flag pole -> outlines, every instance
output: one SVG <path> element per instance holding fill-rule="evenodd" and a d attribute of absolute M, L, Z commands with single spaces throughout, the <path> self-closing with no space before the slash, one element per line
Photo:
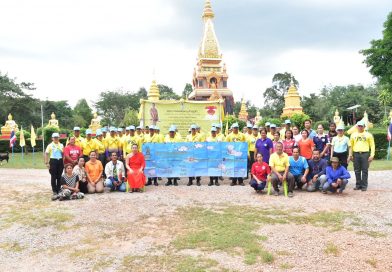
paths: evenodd
<path fill-rule="evenodd" d="M 22 162 L 24 159 L 24 147 L 20 147 L 23 149 L 21 149 L 22 153 Z"/>
<path fill-rule="evenodd" d="M 43 118 L 43 106 L 41 103 L 41 119 L 42 135 L 42 148 L 43 156 L 45 156 L 45 145 L 44 141 L 45 141 L 44 137 L 44 133 Z"/>
<path fill-rule="evenodd" d="M 32 147 L 32 151 L 33 155 L 32 153 L 33 161 L 33 166 L 35 166 L 35 149 L 36 148 Z"/>

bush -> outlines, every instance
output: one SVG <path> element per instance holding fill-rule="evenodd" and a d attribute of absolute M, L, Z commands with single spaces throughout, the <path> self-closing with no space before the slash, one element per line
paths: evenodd
<path fill-rule="evenodd" d="M 243 121 L 238 119 L 237 117 L 230 115 L 226 115 L 223 121 L 222 133 L 223 132 L 225 132 L 226 128 L 226 124 L 228 120 L 228 128 L 230 128 L 232 124 L 237 123 L 238 123 L 239 127 L 239 129 L 241 132 L 243 128 L 246 127 L 246 122 Z"/>
<path fill-rule="evenodd" d="M 329 130 L 329 126 L 330 122 L 328 121 L 322 120 L 324 121 L 318 121 L 313 123 L 313 127 L 316 131 L 319 124 L 321 124 L 323 126 L 324 130 L 328 130 L 327 131 Z"/>
<path fill-rule="evenodd" d="M 60 132 L 59 128 L 51 126 L 47 127 L 45 127 L 43 131 L 44 135 L 44 138 L 46 143 L 50 142 L 52 138 L 52 134 L 56 132 L 58 133 Z"/>
<path fill-rule="evenodd" d="M 278 128 L 279 127 L 285 122 L 280 119 L 276 118 L 264 118 L 259 122 L 258 126 L 263 126 L 264 128 L 265 124 L 265 123 L 270 122 L 271 124 L 275 124 Z"/>
<path fill-rule="evenodd" d="M 0 140 L 0 153 L 10 152 L 10 154 L 12 150 L 11 149 L 9 146 L 9 141 L 8 139 L 6 140 Z M 37 138 L 36 142 L 36 146 L 34 148 L 35 152 L 42 152 L 43 148 L 42 147 L 42 140 L 38 140 Z M 26 137 L 26 145 L 24 148 L 25 152 L 27 152 L 31 153 L 32 151 L 32 149 L 30 139 L 27 139 Z M 21 147 L 19 146 L 19 142 L 18 140 L 16 144 L 14 147 L 14 153 L 20 153 L 21 151 Z M 60 139 L 60 141 L 65 147 L 66 140 L 67 139 Z M 45 148 L 51 141 L 51 140 L 48 142 L 45 141 Z"/>
<path fill-rule="evenodd" d="M 24 134 L 25 140 L 29 138 L 30 138 L 30 132 L 29 132 L 25 130 L 23 130 Z M 17 139 L 20 139 L 20 132 L 19 130 L 16 134 Z"/>
<path fill-rule="evenodd" d="M 301 132 L 304 128 L 304 121 L 310 119 L 311 119 L 307 114 L 301 113 L 297 113 L 291 116 L 292 117 L 287 117 L 283 116 L 282 119 L 283 120 L 290 119 L 292 126 L 297 126 Z"/>
<path fill-rule="evenodd" d="M 385 132 L 379 132 L 373 133 L 376 148 L 375 159 L 385 159 L 387 156 L 388 144 L 387 137 L 387 133 L 385 128 Z"/>

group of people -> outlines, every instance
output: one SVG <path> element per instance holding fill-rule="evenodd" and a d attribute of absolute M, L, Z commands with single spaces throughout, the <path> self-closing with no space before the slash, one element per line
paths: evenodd
<path fill-rule="evenodd" d="M 353 161 L 356 178 L 355 189 L 366 191 L 368 184 L 368 172 L 369 164 L 374 158 L 375 149 L 373 136 L 364 130 L 365 126 L 361 121 L 357 123 L 357 132 L 353 133 L 350 138 L 344 135 L 344 127 L 331 123 L 327 134 L 320 123 L 317 127 L 317 131 L 312 130 L 312 120 L 306 120 L 302 131 L 296 126 L 291 126 L 290 120 L 286 120 L 284 128 L 279 128 L 274 124 L 267 123 L 261 128 L 248 124 L 245 132 L 240 132 L 238 123 L 232 125 L 227 136 L 222 133 L 220 124 L 214 124 L 206 134 L 198 125 L 191 125 L 187 135 L 182 136 L 173 124 L 166 135 L 161 134 L 159 127 L 153 125 L 144 128 L 132 126 L 121 128 L 110 127 L 97 130 L 94 138 L 91 130 L 86 129 L 86 138 L 80 137 L 80 127 L 74 127 L 74 135 L 69 138 L 65 147 L 59 141 L 58 132 L 52 135 L 53 141 L 48 146 L 45 152 L 45 162 L 49 169 L 54 200 L 76 199 L 83 198 L 85 193 L 102 193 L 105 187 L 119 191 L 141 192 L 144 186 L 154 185 L 158 186 L 159 177 L 150 177 L 146 180 L 144 175 L 145 161 L 141 151 L 143 143 L 207 142 L 248 142 L 248 176 L 231 178 L 231 186 L 240 185 L 244 186 L 244 180 L 251 176 L 250 185 L 258 192 L 263 191 L 268 181 L 272 183 L 275 195 L 279 195 L 279 187 L 287 185 L 288 196 L 292 197 L 295 188 L 313 192 L 319 190 L 325 193 L 329 191 L 340 193 L 344 190 L 350 176 L 347 170 L 348 161 Z M 188 177 L 188 187 L 196 181 L 196 186 L 201 186 L 201 177 Z M 223 177 L 210 177 L 209 186 L 218 186 Z M 165 185 L 178 186 L 179 177 L 169 177 Z"/>

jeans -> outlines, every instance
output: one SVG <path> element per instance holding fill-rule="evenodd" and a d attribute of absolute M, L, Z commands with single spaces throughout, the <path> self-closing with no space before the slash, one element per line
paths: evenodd
<path fill-rule="evenodd" d="M 255 179 L 252 179 L 250 182 L 250 186 L 256 190 L 256 191 L 260 191 L 264 190 L 264 189 L 266 185 L 266 181 L 262 181 L 259 185 Z"/>
<path fill-rule="evenodd" d="M 56 160 L 58 159 L 50 159 L 49 163 L 50 169 L 49 167 L 49 172 L 51 176 L 51 182 L 52 192 L 57 194 L 60 192 L 61 184 L 61 178 L 64 168 L 63 161 L 62 159 Z"/>
<path fill-rule="evenodd" d="M 127 183 L 123 182 L 117 187 L 114 186 L 114 181 L 118 181 L 112 178 L 109 178 L 105 180 L 105 187 L 107 187 L 111 189 L 112 191 L 116 191 L 116 190 L 121 192 L 125 192 L 126 190 L 126 184 Z"/>
<path fill-rule="evenodd" d="M 326 175 L 322 175 L 317 178 L 316 182 L 311 185 L 308 186 L 307 189 L 308 192 L 313 192 L 318 190 L 322 190 L 323 187 L 327 180 L 327 179 Z"/>
<path fill-rule="evenodd" d="M 330 183 L 326 182 L 324 184 L 322 188 L 323 191 L 328 191 L 328 190 L 332 192 L 335 192 L 338 188 L 340 192 L 344 192 L 343 191 L 346 187 L 347 183 L 348 185 L 348 180 L 346 179 L 344 179 L 342 183 L 342 185 L 341 185 L 336 188 L 333 187 Z"/>
<path fill-rule="evenodd" d="M 354 170 L 356 178 L 356 187 L 362 189 L 362 188 L 366 189 L 368 186 L 368 174 L 369 164 L 368 160 L 370 155 L 369 152 L 354 152 L 353 156 L 354 158 Z"/>

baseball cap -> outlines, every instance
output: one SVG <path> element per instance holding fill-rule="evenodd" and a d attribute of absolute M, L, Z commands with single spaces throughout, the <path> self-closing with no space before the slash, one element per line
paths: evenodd
<path fill-rule="evenodd" d="M 195 125 L 191 125 L 190 128 L 192 129 L 196 129 L 198 127 Z"/>
<path fill-rule="evenodd" d="M 131 125 L 130 127 L 129 125 L 129 130 L 135 130 L 135 126 Z"/>
<path fill-rule="evenodd" d="M 363 126 L 364 127 L 365 126 L 365 122 L 361 120 L 357 122 L 357 126 Z"/>
<path fill-rule="evenodd" d="M 258 129 L 258 127 L 259 126 L 255 125 L 254 124 L 253 129 Z"/>
<path fill-rule="evenodd" d="M 59 138 L 59 133 L 53 133 L 52 136 L 52 138 Z"/>
<path fill-rule="evenodd" d="M 270 124 L 270 128 L 276 128 L 276 124 Z"/>
<path fill-rule="evenodd" d="M 156 128 L 152 125 L 151 124 L 148 128 L 150 129 L 148 130 L 154 130 Z"/>
<path fill-rule="evenodd" d="M 286 121 L 285 119 L 285 124 L 291 124 L 291 122 L 288 118 Z"/>
<path fill-rule="evenodd" d="M 253 127 L 252 124 L 248 123 L 247 126 L 247 128 L 252 128 Z"/>
<path fill-rule="evenodd" d="M 345 129 L 344 125 L 338 125 L 336 129 L 337 130 L 344 130 Z"/>
<path fill-rule="evenodd" d="M 176 130 L 175 126 L 170 126 L 169 131 L 170 132 L 175 132 Z"/>
<path fill-rule="evenodd" d="M 110 132 L 116 132 L 118 130 L 114 127 L 110 127 Z"/>
<path fill-rule="evenodd" d="M 231 126 L 234 128 L 239 128 L 239 127 L 238 123 L 235 123 Z"/>
<path fill-rule="evenodd" d="M 88 134 L 92 134 L 92 130 L 91 129 L 87 129 L 85 133 L 87 135 Z"/>
<path fill-rule="evenodd" d="M 266 122 L 265 125 L 266 126 L 270 126 L 272 124 L 270 122 Z"/>
<path fill-rule="evenodd" d="M 80 127 L 76 127 L 78 126 L 74 127 L 74 129 L 72 130 L 76 131 L 80 131 L 81 130 Z"/>
<path fill-rule="evenodd" d="M 96 135 L 97 136 L 101 136 L 102 135 L 102 131 L 101 130 L 97 130 Z"/>

